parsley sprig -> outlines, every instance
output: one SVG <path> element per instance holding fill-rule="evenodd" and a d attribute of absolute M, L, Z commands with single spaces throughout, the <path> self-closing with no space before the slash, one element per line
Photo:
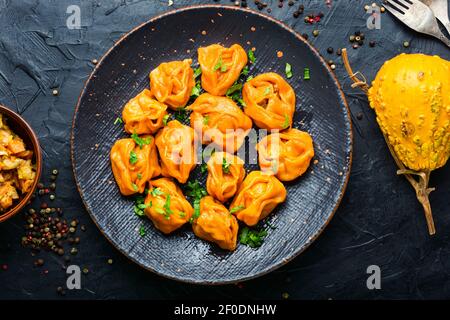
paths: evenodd
<path fill-rule="evenodd" d="M 202 187 L 198 181 L 199 180 L 194 180 L 196 181 L 189 181 L 187 184 L 187 195 L 193 199 L 194 214 L 193 214 L 191 222 L 200 216 L 200 201 L 203 197 L 207 195 L 207 194 L 206 190 Z"/>
<path fill-rule="evenodd" d="M 231 163 L 227 162 L 227 160 L 224 156 L 223 158 L 222 165 L 222 169 L 225 174 L 229 174 L 230 173 L 230 169 Z"/>
<path fill-rule="evenodd" d="M 133 150 L 130 151 L 129 160 L 130 164 L 134 165 L 135 164 L 137 163 L 138 159 L 136 152 Z"/>
<path fill-rule="evenodd" d="M 240 243 L 252 247 L 250 248 L 255 248 L 259 247 L 263 244 L 264 240 L 264 239 L 267 235 L 267 231 L 264 229 L 251 229 L 247 227 L 244 227 L 241 232 L 239 238 Z"/>
<path fill-rule="evenodd" d="M 151 143 L 151 137 L 143 138 L 139 137 L 137 133 L 136 132 L 132 134 L 131 137 L 138 146 L 142 149 L 144 145 L 147 145 Z"/>

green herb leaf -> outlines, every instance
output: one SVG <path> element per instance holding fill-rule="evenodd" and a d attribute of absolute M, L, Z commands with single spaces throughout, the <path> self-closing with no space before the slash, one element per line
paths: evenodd
<path fill-rule="evenodd" d="M 142 175 L 143 174 L 139 173 L 138 172 L 137 177 L 140 181 L 142 179 Z"/>
<path fill-rule="evenodd" d="M 201 85 L 202 84 L 198 83 L 192 88 L 191 95 L 191 97 L 198 97 L 201 93 L 202 87 L 201 89 Z"/>
<path fill-rule="evenodd" d="M 227 91 L 226 94 L 226 96 L 230 96 L 236 92 L 239 92 L 242 88 L 243 87 L 242 83 L 235 82 Z"/>
<path fill-rule="evenodd" d="M 168 121 L 170 118 L 170 114 L 167 114 L 163 116 L 163 125 L 166 126 Z"/>
<path fill-rule="evenodd" d="M 129 161 L 132 165 L 136 164 L 138 160 L 137 155 L 135 152 L 136 151 L 131 150 L 133 151 L 130 151 Z"/>
<path fill-rule="evenodd" d="M 310 80 L 310 70 L 309 68 L 305 68 L 304 71 L 304 80 Z"/>
<path fill-rule="evenodd" d="M 114 125 L 121 124 L 123 123 L 123 120 L 119 117 L 118 116 L 114 122 Z"/>
<path fill-rule="evenodd" d="M 139 228 L 139 233 L 141 237 L 143 237 L 147 234 L 146 233 L 144 225 L 141 225 Z"/>
<path fill-rule="evenodd" d="M 242 69 L 241 74 L 241 76 L 247 76 L 249 72 L 249 68 L 250 67 L 246 66 Z"/>
<path fill-rule="evenodd" d="M 188 113 L 186 109 L 184 108 L 178 108 L 175 114 L 175 119 L 176 119 L 181 122 L 185 122 L 188 116 Z"/>
<path fill-rule="evenodd" d="M 219 56 L 219 60 L 218 61 L 214 67 L 213 70 L 216 71 L 220 69 L 221 72 L 225 72 L 227 71 L 227 67 L 224 63 L 222 59 L 222 56 Z"/>
<path fill-rule="evenodd" d="M 248 57 L 251 63 L 254 64 L 256 60 L 256 58 L 253 51 L 251 50 L 249 50 L 248 53 Z"/>
<path fill-rule="evenodd" d="M 154 188 L 150 191 L 149 191 L 152 196 L 155 197 L 161 195 L 165 194 L 164 193 L 161 189 L 157 188 Z"/>
<path fill-rule="evenodd" d="M 205 189 L 201 186 L 197 180 L 194 181 L 189 181 L 187 184 L 187 189 L 188 189 L 186 194 L 190 197 L 193 198 L 193 203 L 194 211 L 193 218 L 195 219 L 199 217 L 200 215 L 200 199 L 207 195 L 207 193 Z"/>
<path fill-rule="evenodd" d="M 225 174 L 229 174 L 230 173 L 230 169 L 231 163 L 228 163 L 225 157 L 223 157 L 222 167 L 223 171 Z"/>
<path fill-rule="evenodd" d="M 240 206 L 236 206 L 232 208 L 231 207 L 230 213 L 232 214 L 240 211 L 246 208 L 245 207 L 244 205 L 238 205 Z"/>
<path fill-rule="evenodd" d="M 131 137 L 138 146 L 142 149 L 144 145 L 147 145 L 151 143 L 151 137 L 143 138 L 139 137 L 138 134 L 134 133 L 131 136 Z"/>
<path fill-rule="evenodd" d="M 194 72 L 194 79 L 195 79 L 202 74 L 202 72 L 201 67 L 199 67 L 195 69 Z"/>
<path fill-rule="evenodd" d="M 251 75 L 247 78 L 246 82 L 247 82 L 253 79 L 254 77 L 255 76 Z"/>
<path fill-rule="evenodd" d="M 132 183 L 132 187 L 134 191 L 138 191 L 138 186 L 136 184 Z"/>
<path fill-rule="evenodd" d="M 290 125 L 290 120 L 288 115 L 286 114 L 284 115 L 285 119 L 283 123 L 282 128 L 285 129 L 289 127 Z"/>
<path fill-rule="evenodd" d="M 171 198 L 170 194 L 167 194 L 166 199 L 166 201 L 164 205 L 164 209 L 166 214 L 169 215 L 173 213 L 173 212 L 170 207 L 171 199 Z"/>
<path fill-rule="evenodd" d="M 247 245 L 253 248 L 259 247 L 263 244 L 264 239 L 267 235 L 267 231 L 263 229 L 259 230 L 253 229 L 247 228 L 249 227 L 244 227 L 241 231 L 239 238 L 241 244 Z"/>
<path fill-rule="evenodd" d="M 148 205 L 143 202 L 145 202 L 145 198 L 141 196 L 137 196 L 135 199 L 134 209 L 134 213 L 138 216 L 141 217 L 145 216 L 144 210 L 148 207 L 151 207 L 152 205 L 151 201 Z"/>
<path fill-rule="evenodd" d="M 184 218 L 186 217 L 186 214 L 183 212 L 179 212 L 179 217 Z"/>
<path fill-rule="evenodd" d="M 270 94 L 271 90 L 270 91 L 270 87 L 266 87 L 264 91 L 264 95 L 266 95 Z"/>
<path fill-rule="evenodd" d="M 208 164 L 204 163 L 200 166 L 200 170 L 202 174 L 203 174 L 207 172 L 207 165 Z"/>
<path fill-rule="evenodd" d="M 243 107 L 247 106 L 246 105 L 243 99 L 241 98 L 240 98 L 236 101 Z"/>
<path fill-rule="evenodd" d="M 285 70 L 286 77 L 289 79 L 290 78 L 293 76 L 292 71 L 292 66 L 288 63 L 286 63 Z"/>
<path fill-rule="evenodd" d="M 208 125 L 209 119 L 209 115 L 205 115 L 203 118 L 203 123 L 204 125 Z"/>

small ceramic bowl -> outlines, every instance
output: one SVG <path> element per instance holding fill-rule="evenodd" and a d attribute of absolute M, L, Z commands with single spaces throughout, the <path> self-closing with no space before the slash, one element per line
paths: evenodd
<path fill-rule="evenodd" d="M 26 145 L 27 149 L 33 151 L 33 159 L 32 163 L 36 165 L 36 177 L 31 189 L 28 193 L 21 195 L 19 199 L 14 201 L 13 205 L 9 209 L 3 213 L 0 213 L 0 223 L 10 218 L 23 209 L 23 207 L 27 205 L 32 195 L 35 191 L 41 175 L 42 159 L 42 155 L 37 136 L 32 129 L 20 115 L 1 105 L 0 106 L 0 113 L 5 117 L 7 124 L 15 134 L 22 138 Z"/>

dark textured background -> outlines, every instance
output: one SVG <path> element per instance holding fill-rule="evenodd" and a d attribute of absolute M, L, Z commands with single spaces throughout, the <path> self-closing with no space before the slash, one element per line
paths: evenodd
<path fill-rule="evenodd" d="M 72 177 L 69 148 L 69 137 L 74 107 L 84 82 L 92 69 L 91 59 L 100 57 L 122 34 L 159 13 L 189 4 L 214 2 L 176 0 L 171 8 L 166 1 L 102 1 L 0 0 L 0 103 L 20 112 L 31 124 L 39 136 L 44 154 L 44 180 L 54 166 L 60 170 L 56 203 L 64 207 L 67 217 L 75 217 L 88 227 L 80 236 L 79 254 L 72 261 L 91 271 L 83 277 L 82 290 L 68 292 L 63 299 L 142 298 L 279 298 L 286 291 L 291 299 L 313 299 L 450 298 L 450 246 L 448 229 L 450 225 L 450 167 L 433 172 L 431 184 L 438 189 L 430 195 L 437 228 L 437 236 L 428 237 L 422 211 L 409 184 L 402 178 L 395 175 L 395 168 L 364 95 L 351 87 L 339 60 L 336 72 L 348 98 L 354 125 L 354 156 L 352 173 L 346 194 L 336 215 L 319 239 L 299 257 L 284 267 L 264 277 L 235 286 L 208 287 L 189 285 L 164 279 L 142 269 L 119 254 L 98 231 L 83 208 Z M 354 67 L 371 79 L 384 61 L 403 51 L 436 54 L 450 60 L 450 51 L 437 41 L 417 35 L 397 22 L 388 14 L 382 15 L 382 30 L 366 30 L 364 1 L 334 0 L 330 10 L 322 0 L 312 1 L 297 1 L 296 7 L 277 8 L 277 1 L 269 1 L 273 17 L 280 19 L 299 32 L 310 34 L 315 27 L 322 31 L 317 38 L 310 37 L 311 41 L 328 60 L 331 56 L 325 52 L 327 47 L 350 46 L 347 39 L 354 31 L 363 30 L 368 39 L 378 41 L 375 49 L 367 45 L 357 50 L 350 49 L 350 58 Z M 20 215 L 0 225 L 0 265 L 8 264 L 8 271 L 0 271 L 0 298 L 15 299 L 59 298 L 55 288 L 65 283 L 65 272 L 61 269 L 62 258 L 46 253 L 39 255 L 46 260 L 45 267 L 33 267 L 34 257 L 19 244 L 23 232 L 23 220 Z M 70 31 L 65 27 L 66 9 L 69 4 L 81 4 L 83 29 Z M 325 12 L 324 20 L 316 26 L 305 25 L 302 17 L 295 19 L 291 15 L 300 2 L 305 4 L 305 13 Z M 380 265 L 382 273 L 382 290 L 369 291 L 366 287 L 366 268 L 373 264 Z M 58 88 L 61 94 L 55 97 L 51 93 L 53 88 Z M 405 50 L 402 43 L 406 40 L 412 44 Z M 106 263 L 108 258 L 115 260 L 113 266 Z M 356 119 L 360 112 L 363 116 L 361 120 Z"/>

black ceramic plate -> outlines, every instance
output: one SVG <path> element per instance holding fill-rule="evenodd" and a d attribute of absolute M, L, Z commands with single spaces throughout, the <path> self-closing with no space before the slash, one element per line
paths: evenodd
<path fill-rule="evenodd" d="M 321 232 L 333 216 L 343 195 L 350 171 L 352 148 L 351 124 L 345 98 L 335 77 L 325 62 L 313 48 L 292 30 L 274 19 L 252 11 L 232 7 L 198 6 L 178 10 L 159 16 L 140 26 L 122 38 L 99 62 L 81 94 L 74 116 L 72 138 L 72 157 L 75 177 L 80 193 L 88 211 L 101 231 L 115 247 L 136 263 L 149 270 L 170 278 L 195 283 L 214 284 L 235 282 L 260 276 L 288 262 L 305 249 Z M 109 160 L 109 151 L 115 141 L 126 136 L 121 125 L 114 125 L 115 119 L 119 116 L 125 103 L 149 85 L 148 73 L 162 62 L 187 58 L 197 61 L 197 47 L 219 42 L 228 45 L 239 43 L 247 50 L 255 46 L 256 63 L 251 69 L 251 74 L 274 71 L 284 75 L 286 61 L 292 65 L 293 76 L 289 81 L 296 93 L 297 99 L 294 127 L 309 132 L 314 139 L 317 164 L 313 164 L 307 173 L 287 186 L 288 195 L 285 203 L 277 207 L 268 220 L 275 229 L 270 229 L 263 245 L 256 250 L 242 244 L 231 254 L 195 237 L 189 225 L 169 236 L 164 235 L 154 228 L 149 220 L 137 217 L 133 212 L 133 199 L 121 196 L 113 178 Z M 191 174 L 190 179 L 206 180 L 198 168 Z M 311 79 L 306 81 L 302 79 L 305 66 L 310 69 Z M 147 235 L 140 236 L 138 230 L 143 224 Z M 277 58 L 277 51 L 283 51 L 283 58 Z"/>

